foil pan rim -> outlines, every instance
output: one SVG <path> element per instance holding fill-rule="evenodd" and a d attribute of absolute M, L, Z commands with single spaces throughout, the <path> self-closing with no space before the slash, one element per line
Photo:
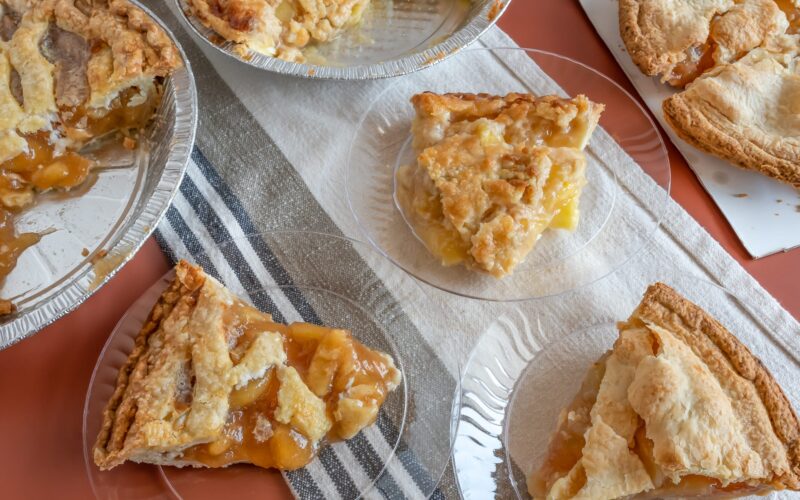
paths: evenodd
<path fill-rule="evenodd" d="M 244 58 L 235 49 L 235 44 L 230 42 L 216 43 L 212 40 L 220 38 L 213 30 L 205 26 L 194 16 L 189 13 L 190 9 L 186 0 L 172 0 L 176 5 L 182 20 L 205 44 L 222 53 L 252 67 L 275 73 L 309 79 L 332 80 L 375 80 L 403 76 L 435 65 L 447 59 L 475 41 L 494 25 L 506 10 L 512 0 L 487 0 L 479 12 L 470 19 L 468 23 L 452 33 L 439 43 L 424 50 L 412 53 L 396 59 L 364 65 L 348 66 L 331 66 L 291 62 L 251 51 Z"/>

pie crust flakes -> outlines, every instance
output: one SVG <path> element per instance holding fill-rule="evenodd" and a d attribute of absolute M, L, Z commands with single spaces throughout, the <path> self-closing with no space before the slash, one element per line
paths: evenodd
<path fill-rule="evenodd" d="M 221 467 L 236 463 L 250 463 L 266 468 L 295 469 L 310 463 L 323 440 L 347 440 L 374 422 L 385 399 L 401 382 L 401 375 L 389 355 L 369 349 L 354 339 L 348 331 L 301 323 L 286 325 L 274 323 L 271 317 L 244 303 L 199 268 L 182 261 L 176 266 L 176 277 L 162 295 L 136 339 L 134 348 L 118 376 L 116 388 L 104 411 L 103 423 L 93 451 L 95 463 L 102 469 L 110 469 L 127 461 L 180 466 Z"/>
<path fill-rule="evenodd" d="M 400 167 L 397 174 L 397 198 L 405 216 L 427 248 L 445 265 L 464 264 L 469 268 L 499 277 L 509 274 L 527 255 L 547 228 L 574 229 L 578 222 L 578 202 L 581 189 L 585 184 L 585 157 L 583 152 L 604 108 L 581 95 L 573 99 L 522 94 L 510 94 L 501 97 L 484 94 L 437 94 L 426 92 L 412 97 L 416 113 L 412 128 L 416 164 Z"/>
<path fill-rule="evenodd" d="M 191 15 L 195 16 L 201 23 L 235 45 L 244 57 L 247 49 L 289 61 L 304 62 L 306 58 L 302 49 L 310 44 L 328 42 L 345 30 L 357 24 L 370 0 L 187 0 Z"/>
<path fill-rule="evenodd" d="M 627 321 L 618 324 L 619 336 L 612 350 L 604 355 L 590 370 L 576 398 L 562 414 L 543 465 L 528 481 L 533 498 L 589 498 L 593 499 L 640 498 L 735 497 L 786 489 L 800 490 L 800 425 L 796 414 L 774 378 L 738 339 L 707 313 L 661 282 L 650 286 L 639 306 Z"/>

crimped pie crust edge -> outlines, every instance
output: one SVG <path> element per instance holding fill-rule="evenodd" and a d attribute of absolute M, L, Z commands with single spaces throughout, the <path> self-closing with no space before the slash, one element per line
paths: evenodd
<path fill-rule="evenodd" d="M 103 470 L 112 468 L 125 460 L 125 456 L 119 456 L 124 448 L 125 437 L 132 423 L 136 412 L 135 408 L 131 408 L 126 411 L 119 412 L 129 386 L 131 375 L 141 359 L 149 351 L 148 340 L 160 330 L 163 320 L 167 318 L 173 309 L 183 298 L 191 295 L 198 291 L 206 279 L 205 274 L 199 269 L 181 260 L 176 267 L 176 276 L 153 307 L 135 340 L 134 347 L 118 374 L 114 392 L 104 408 L 102 425 L 93 449 L 93 457 L 96 464 Z"/>
<path fill-rule="evenodd" d="M 663 101 L 662 106 L 665 119 L 676 133 L 684 140 L 697 148 L 727 160 L 743 168 L 756 171 L 800 189 L 800 151 L 790 146 L 778 144 L 771 151 L 752 141 L 722 120 L 715 118 L 716 111 L 707 104 L 696 102 L 688 98 L 682 93 L 678 93 Z"/>
<path fill-rule="evenodd" d="M 788 487 L 795 490 L 800 490 L 800 422 L 796 413 L 780 386 L 766 367 L 746 346 L 720 323 L 700 307 L 683 297 L 668 285 L 658 282 L 649 286 L 641 302 L 630 318 L 643 320 L 671 330 L 676 318 L 692 335 L 702 335 L 712 342 L 724 355 L 732 368 L 743 378 L 753 384 L 766 409 L 774 432 L 785 448 L 790 469 L 789 473 L 778 478 Z M 680 335 L 697 354 L 700 341 L 697 337 Z M 712 368 L 714 361 L 701 356 Z"/>

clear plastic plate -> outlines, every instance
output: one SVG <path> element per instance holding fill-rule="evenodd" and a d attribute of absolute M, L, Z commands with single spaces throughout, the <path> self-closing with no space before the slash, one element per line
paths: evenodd
<path fill-rule="evenodd" d="M 458 380 L 429 357 L 434 353 L 420 336 L 425 327 L 423 311 L 425 296 L 417 284 L 367 245 L 344 238 L 309 232 L 276 232 L 250 236 L 219 245 L 213 252 L 199 256 L 196 262 L 218 277 L 235 293 L 284 321 L 307 321 L 350 329 L 355 337 L 368 346 L 391 354 L 403 374 L 403 384 L 391 394 L 381 409 L 377 423 L 352 440 L 328 445 L 324 467 L 330 477 L 352 470 L 353 491 L 342 498 L 356 498 L 376 488 L 383 493 L 397 491 L 398 484 L 408 498 L 427 498 L 436 486 L 449 459 L 452 418 L 452 399 L 457 393 Z M 83 439 L 87 474 L 97 498 L 138 497 L 145 494 L 160 497 L 198 498 L 217 490 L 242 499 L 261 498 L 275 487 L 276 473 L 248 465 L 236 465 L 223 469 L 169 468 L 127 463 L 103 473 L 94 465 L 91 451 L 101 424 L 102 411 L 114 388 L 119 367 L 125 362 L 140 328 L 155 301 L 172 277 L 172 270 L 135 303 L 117 325 L 101 353 L 90 382 L 84 410 Z M 398 471 L 411 462 L 414 466 L 410 484 L 398 483 Z M 285 272 L 280 280 L 270 272 L 253 270 L 258 264 L 274 270 L 277 262 Z M 306 468 L 311 476 L 322 470 L 319 456 Z M 285 473 L 289 485 L 302 484 L 298 472 Z M 390 282 L 392 293 L 376 293 Z M 369 442 L 371 447 L 352 443 Z"/>
<path fill-rule="evenodd" d="M 552 53 L 518 48 L 466 49 L 458 57 L 389 87 L 375 99 L 359 122 L 350 147 L 346 184 L 348 202 L 365 237 L 390 259 L 418 279 L 443 290 L 462 296 L 495 301 L 515 301 L 554 295 L 594 282 L 617 269 L 640 251 L 656 230 L 669 200 L 670 170 L 665 146 L 653 122 L 636 100 L 610 79 L 585 65 Z M 400 166 L 414 163 L 410 130 L 414 112 L 409 99 L 422 91 L 486 93 L 502 95 L 512 92 L 569 96 L 582 93 L 607 107 L 587 149 L 587 184 L 580 197 L 581 219 L 576 231 L 548 230 L 524 262 L 518 265 L 513 274 L 500 279 L 469 271 L 462 266 L 443 267 L 427 250 L 405 218 L 395 199 L 395 172 Z"/>
<path fill-rule="evenodd" d="M 497 319 L 477 343 L 465 367 L 453 451 L 454 466 L 460 491 L 465 499 L 511 498 L 528 499 L 526 478 L 541 465 L 561 411 L 572 401 L 589 367 L 612 347 L 618 335 L 616 321 L 628 318 L 646 290 L 644 285 L 640 290 L 621 290 L 618 298 L 597 297 L 590 293 L 566 294 L 548 308 L 537 307 L 538 314 L 514 310 Z M 661 279 L 688 299 L 702 307 L 724 325 L 741 324 L 743 329 L 731 331 L 778 376 L 778 368 L 800 371 L 800 364 L 776 342 L 762 324 L 753 319 L 738 297 L 706 280 L 687 274 L 673 273 Z M 579 316 L 583 311 L 589 318 L 608 318 L 590 326 L 582 326 L 571 332 L 558 330 L 562 321 L 546 312 L 555 310 Z M 777 380 L 795 405 L 800 398 L 800 389 L 784 376 Z M 792 494 L 772 494 L 781 498 Z"/>

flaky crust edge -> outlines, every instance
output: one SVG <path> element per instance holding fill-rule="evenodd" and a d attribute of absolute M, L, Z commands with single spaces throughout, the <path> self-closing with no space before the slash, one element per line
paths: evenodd
<path fill-rule="evenodd" d="M 206 277 L 202 269 L 182 260 L 176 266 L 176 274 L 173 280 L 156 302 L 136 338 L 133 349 L 118 374 L 115 389 L 104 409 L 101 428 L 93 449 L 93 457 L 96 465 L 102 470 L 110 469 L 123 462 L 126 458 L 119 456 L 124 444 L 124 436 L 132 424 L 136 410 L 118 413 L 125 398 L 133 370 L 149 350 L 149 339 L 160 330 L 162 323 L 169 315 L 175 305 L 184 297 L 193 293 L 200 288 Z M 113 437 L 123 435 L 122 442 L 109 449 Z"/>
<path fill-rule="evenodd" d="M 642 32 L 642 28 L 639 23 L 639 0 L 619 0 L 619 23 L 620 35 L 631 58 L 643 73 L 649 76 L 655 76 L 664 73 L 678 61 L 672 61 L 669 54 L 664 53 L 652 46 L 650 39 Z"/>
<path fill-rule="evenodd" d="M 692 104 L 682 93 L 677 93 L 663 102 L 662 109 L 666 120 L 679 137 L 695 147 L 731 162 L 740 167 L 758 172 L 791 185 L 796 189 L 800 189 L 800 159 L 790 151 L 790 147 L 778 148 L 776 152 L 767 151 L 761 146 L 749 140 L 731 127 L 723 127 L 721 123 L 710 115 L 701 111 L 702 106 L 696 103 Z M 785 153 L 785 157 L 777 156 Z M 794 160 L 787 158 L 793 156 Z"/>
<path fill-rule="evenodd" d="M 692 333 L 705 335 L 723 353 L 735 371 L 743 378 L 752 382 L 768 413 L 774 432 L 785 447 L 790 468 L 789 474 L 776 478 L 789 488 L 800 492 L 800 422 L 796 413 L 788 399 L 773 376 L 763 364 L 745 345 L 714 318 L 697 305 L 686 299 L 668 285 L 658 282 L 649 286 L 641 302 L 631 318 L 653 323 L 668 329 L 677 318 Z M 684 339 L 691 344 L 692 338 Z"/>

